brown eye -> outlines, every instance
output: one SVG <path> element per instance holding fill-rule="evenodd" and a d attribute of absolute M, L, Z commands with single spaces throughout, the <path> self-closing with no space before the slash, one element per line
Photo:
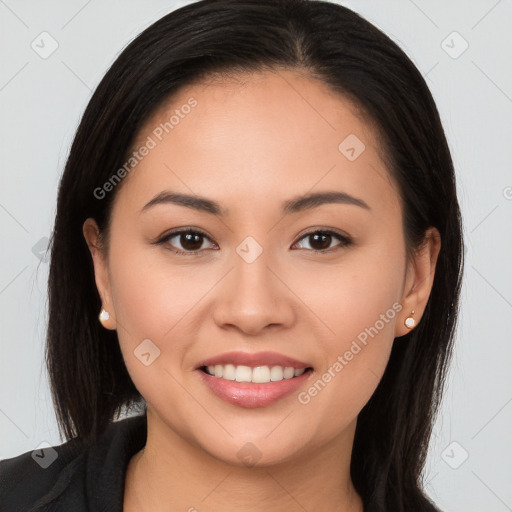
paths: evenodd
<path fill-rule="evenodd" d="M 300 244 L 304 244 L 304 239 L 309 247 L 299 247 L 311 250 L 315 252 L 324 253 L 330 251 L 331 249 L 335 249 L 350 245 L 351 241 L 348 237 L 332 231 L 322 231 L 318 230 L 318 231 L 311 232 L 303 236 L 297 243 L 300 246 Z"/>
<path fill-rule="evenodd" d="M 193 233 L 182 233 L 177 237 L 179 237 L 179 241 L 184 249 L 187 250 L 194 251 L 200 249 L 203 243 L 203 236 L 199 234 Z"/>
<path fill-rule="evenodd" d="M 320 234 L 316 233 L 318 234 L 309 235 L 310 246 L 311 245 L 313 249 L 318 250 L 324 250 L 329 248 L 332 240 L 332 236 L 328 234 Z"/>
<path fill-rule="evenodd" d="M 204 247 L 204 243 L 206 240 L 210 240 L 207 235 L 199 231 L 187 229 L 187 230 L 174 231 L 168 234 L 156 242 L 158 244 L 169 245 L 174 252 L 178 254 L 191 255 L 195 254 L 206 248 L 213 248 L 208 246 Z"/>

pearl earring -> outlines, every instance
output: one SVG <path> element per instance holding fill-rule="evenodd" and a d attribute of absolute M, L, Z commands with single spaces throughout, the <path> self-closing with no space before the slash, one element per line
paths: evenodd
<path fill-rule="evenodd" d="M 406 318 L 404 322 L 405 326 L 409 329 L 413 329 L 416 324 L 415 319 L 411 316 L 414 315 L 414 311 L 413 309 L 409 317 Z"/>
<path fill-rule="evenodd" d="M 99 315 L 99 319 L 101 323 L 108 320 L 110 317 L 110 316 L 109 312 L 102 308 L 102 309 Z"/>

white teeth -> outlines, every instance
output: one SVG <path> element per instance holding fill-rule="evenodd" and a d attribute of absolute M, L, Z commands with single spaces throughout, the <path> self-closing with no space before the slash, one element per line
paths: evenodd
<path fill-rule="evenodd" d="M 235 380 L 238 382 L 251 382 L 252 376 L 252 370 L 251 368 L 247 366 L 240 365 L 236 367 L 235 376 Z"/>
<path fill-rule="evenodd" d="M 294 368 L 292 367 L 285 367 L 283 374 L 283 375 L 285 379 L 289 379 L 294 377 Z"/>
<path fill-rule="evenodd" d="M 228 365 L 211 365 L 207 366 L 207 371 L 210 375 L 228 380 L 240 382 L 265 383 L 280 381 L 284 379 L 288 379 L 302 375 L 305 372 L 306 368 L 296 369 L 292 367 L 272 366 L 260 366 L 252 368 L 248 366 L 227 364 Z"/>
<path fill-rule="evenodd" d="M 279 381 L 283 380 L 283 375 L 284 371 L 283 367 L 279 366 L 275 366 L 270 369 L 270 380 L 273 381 Z"/>
<path fill-rule="evenodd" d="M 259 366 L 261 367 L 257 367 L 253 368 L 252 373 L 252 382 L 257 383 L 266 383 L 270 381 L 270 370 L 268 366 Z"/>
<path fill-rule="evenodd" d="M 225 380 L 230 380 L 234 381 L 235 379 L 235 366 L 231 364 L 226 364 L 228 365 L 223 365 L 222 370 L 222 378 L 227 379 Z"/>

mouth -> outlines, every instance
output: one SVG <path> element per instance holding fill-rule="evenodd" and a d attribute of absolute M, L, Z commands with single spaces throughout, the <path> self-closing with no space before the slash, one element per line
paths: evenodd
<path fill-rule="evenodd" d="M 248 408 L 263 407 L 271 404 L 289 395 L 303 386 L 309 378 L 313 371 L 313 367 L 307 363 L 285 356 L 276 353 L 266 352 L 251 354 L 240 352 L 233 352 L 202 361 L 196 369 L 202 381 L 216 396 L 229 403 L 239 406 Z"/>
<path fill-rule="evenodd" d="M 296 368 L 292 366 L 282 366 L 278 365 L 272 366 L 267 365 L 252 367 L 244 365 L 225 364 L 225 365 L 218 364 L 214 365 L 203 366 L 198 369 L 213 377 L 220 378 L 230 381 L 243 382 L 259 384 L 264 384 L 272 382 L 279 382 L 288 379 L 299 377 L 308 371 L 313 369 L 310 367 Z"/>

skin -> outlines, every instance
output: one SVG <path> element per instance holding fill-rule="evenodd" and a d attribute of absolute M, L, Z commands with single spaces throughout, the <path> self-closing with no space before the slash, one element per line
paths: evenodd
<path fill-rule="evenodd" d="M 108 250 L 102 245 L 94 219 L 87 219 L 82 228 L 93 258 L 97 288 L 110 318 L 103 326 L 116 330 L 128 371 L 148 405 L 148 434 L 146 447 L 132 458 L 126 477 L 124 510 L 277 511 L 287 510 L 362 511 L 362 502 L 351 483 L 349 467 L 358 413 L 371 397 L 385 369 L 394 339 L 410 331 L 403 322 L 413 309 L 415 321 L 420 321 L 430 293 L 440 244 L 438 231 L 430 229 L 423 248 L 407 259 L 398 189 L 381 160 L 377 135 L 350 102 L 320 82 L 292 69 L 212 79 L 183 89 L 157 111 L 139 132 L 138 141 L 144 141 L 154 128 L 193 96 L 199 103 L 127 176 L 115 196 Z M 403 308 L 305 405 L 293 394 L 268 406 L 248 409 L 219 400 L 200 380 L 195 366 L 203 359 L 236 349 L 248 352 L 275 351 L 308 363 L 315 369 L 300 391 L 306 390 L 342 356 L 361 332 L 374 324 L 395 303 Z M 351 204 L 332 203 L 284 216 L 280 209 L 283 201 L 312 192 L 342 191 L 364 201 L 370 209 Z M 141 213 L 142 207 L 163 190 L 207 196 L 229 211 L 224 217 L 169 203 L 157 205 Z M 171 249 L 186 250 L 183 236 L 161 245 L 151 244 L 175 227 L 192 226 L 208 233 L 197 255 L 177 255 Z M 132 352 L 147 337 L 162 351 L 150 366 L 144 366 Z M 253 263 L 246 263 L 235 250 L 247 236 L 252 236 L 264 251 Z M 337 230 L 351 237 L 353 244 L 345 245 L 334 237 L 324 246 L 303 235 L 323 229 Z M 365 143 L 365 150 L 352 162 L 337 147 L 351 133 Z M 249 441 L 257 448 L 260 460 L 249 468 L 237 454 Z M 314 253 L 312 249 L 332 248 L 323 254 Z"/>

